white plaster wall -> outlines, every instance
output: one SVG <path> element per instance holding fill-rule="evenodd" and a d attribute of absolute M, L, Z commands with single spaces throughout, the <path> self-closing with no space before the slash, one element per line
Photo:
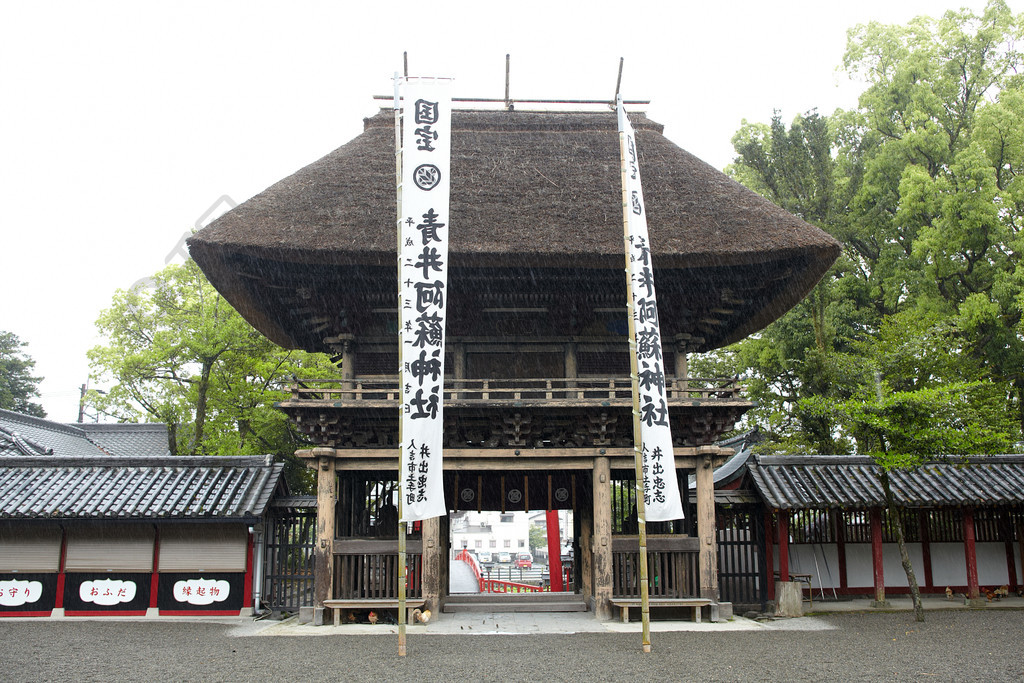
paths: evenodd
<path fill-rule="evenodd" d="M 964 543 L 958 542 L 948 543 L 931 543 L 930 548 L 932 567 L 933 584 L 940 587 L 945 586 L 966 586 L 967 580 Z"/>
<path fill-rule="evenodd" d="M 839 588 L 838 554 L 836 544 L 790 544 L 790 572 L 812 574 L 814 588 Z M 932 585 L 937 587 L 966 585 L 967 581 L 964 548 L 962 543 L 931 543 Z M 979 585 L 983 587 L 1009 584 L 1005 548 L 1002 542 L 976 543 Z M 848 587 L 854 589 L 871 589 L 873 585 L 873 571 L 871 547 L 870 543 L 847 543 L 845 547 L 846 554 Z M 884 543 L 883 548 L 883 566 L 885 585 L 889 587 L 907 587 L 908 583 L 901 563 L 897 543 Z M 910 543 L 907 550 L 920 586 L 924 584 L 924 563 L 921 543 Z M 1014 547 L 1017 585 L 1024 584 L 1020 559 L 1020 544 L 1015 542 Z M 776 544 L 773 551 L 774 571 L 779 569 L 779 552 Z"/>
<path fill-rule="evenodd" d="M 790 573 L 812 574 L 812 588 L 839 588 L 838 557 L 837 545 L 833 544 L 811 545 L 799 544 L 790 546 Z"/>

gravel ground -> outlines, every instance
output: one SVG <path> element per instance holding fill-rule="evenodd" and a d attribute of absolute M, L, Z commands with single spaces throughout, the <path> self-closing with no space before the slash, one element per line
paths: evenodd
<path fill-rule="evenodd" d="M 37 681 L 208 680 L 212 681 L 297 680 L 521 681 L 698 680 L 725 681 L 823 681 L 937 680 L 942 681 L 1024 681 L 1024 611 L 954 611 L 928 614 L 926 623 L 917 624 L 909 613 L 838 614 L 815 618 L 830 630 L 802 630 L 800 620 L 773 622 L 772 629 L 738 632 L 676 632 L 652 634 L 653 653 L 640 653 L 640 634 L 602 634 L 489 636 L 423 635 L 409 638 L 408 657 L 396 657 L 396 635 L 284 637 L 256 636 L 254 626 L 187 622 L 0 621 L 0 679 L 7 681 Z"/>

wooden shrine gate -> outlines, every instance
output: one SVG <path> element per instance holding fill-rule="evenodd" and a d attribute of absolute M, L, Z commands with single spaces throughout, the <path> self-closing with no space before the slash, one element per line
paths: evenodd
<path fill-rule="evenodd" d="M 721 593 L 721 600 L 750 608 L 763 609 L 768 598 L 767 587 L 768 576 L 764 560 L 765 556 L 763 513 L 761 507 L 744 505 L 718 510 L 717 524 L 719 567 L 719 586 Z"/>
<path fill-rule="evenodd" d="M 314 552 L 316 541 L 317 510 L 315 497 L 302 498 L 285 498 L 273 502 L 268 523 L 264 569 L 264 604 L 274 611 L 297 611 L 300 607 L 313 605 L 314 569 Z"/>

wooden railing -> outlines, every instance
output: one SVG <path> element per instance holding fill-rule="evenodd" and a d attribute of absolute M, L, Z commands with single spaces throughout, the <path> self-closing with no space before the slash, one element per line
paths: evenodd
<path fill-rule="evenodd" d="M 445 379 L 445 401 L 485 401 L 489 402 L 543 400 L 611 400 L 630 401 L 632 396 L 632 383 L 629 377 L 586 378 L 514 379 Z M 374 379 L 328 380 L 304 380 L 291 386 L 291 400 L 295 402 L 314 401 L 342 402 L 347 401 L 399 401 L 399 387 L 397 378 L 378 378 Z M 668 399 L 712 400 L 742 400 L 740 384 L 738 378 L 684 378 L 666 377 L 666 391 Z"/>
<path fill-rule="evenodd" d="M 680 536 L 653 536 L 648 538 L 648 561 L 649 595 L 653 597 L 665 597 L 678 598 L 699 597 L 699 545 L 696 538 Z M 612 551 L 613 597 L 640 597 L 638 536 L 617 536 L 613 538 Z"/>
<path fill-rule="evenodd" d="M 356 599 L 379 598 L 398 599 L 398 557 L 397 540 L 336 539 L 334 550 L 334 597 L 341 599 Z M 421 541 L 410 542 L 406 558 L 407 574 L 407 596 L 411 598 L 422 598 L 422 584 Z"/>

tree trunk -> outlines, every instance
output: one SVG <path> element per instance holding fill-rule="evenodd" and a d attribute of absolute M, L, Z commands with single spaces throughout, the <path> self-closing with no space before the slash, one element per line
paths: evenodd
<path fill-rule="evenodd" d="M 924 615 L 920 592 L 915 573 L 907 551 L 904 531 L 902 510 L 897 507 L 894 500 L 887 471 L 883 469 L 880 478 L 883 486 L 890 518 L 893 522 L 902 565 L 906 574 L 910 588 L 914 608 L 915 620 L 919 622 L 924 622 Z"/>
<path fill-rule="evenodd" d="M 204 361 L 202 367 L 200 379 L 197 388 L 197 394 L 195 414 L 193 452 L 195 454 L 206 453 L 203 449 L 204 428 L 207 409 L 207 397 L 212 369 L 213 365 L 213 361 Z"/>

